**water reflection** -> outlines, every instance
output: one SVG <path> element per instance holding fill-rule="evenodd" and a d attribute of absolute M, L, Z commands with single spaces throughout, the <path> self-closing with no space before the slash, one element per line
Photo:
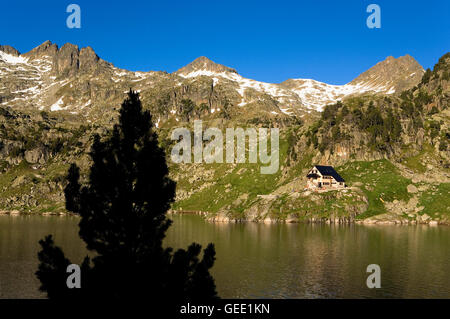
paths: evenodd
<path fill-rule="evenodd" d="M 221 296 L 232 298 L 246 297 L 281 298 L 368 298 L 372 297 L 387 298 L 395 297 L 399 298 L 450 297 L 450 277 L 446 271 L 450 270 L 450 227 L 445 227 L 378 225 L 380 226 L 350 225 L 291 224 L 273 225 L 251 223 L 245 224 L 237 224 L 205 223 L 199 216 L 172 216 L 175 222 L 166 241 L 169 246 L 185 247 L 191 240 L 205 244 L 211 241 L 216 243 L 217 257 L 214 273 Z M 367 274 L 366 267 L 370 264 L 379 264 L 382 271 L 382 289 L 368 289 L 366 285 Z"/>
<path fill-rule="evenodd" d="M 46 296 L 38 291 L 39 283 L 34 274 L 37 269 L 38 265 L 37 253 L 40 248 L 38 241 L 48 234 L 53 234 L 58 245 L 63 246 L 65 253 L 75 262 L 81 262 L 82 258 L 86 253 L 83 243 L 78 236 L 78 218 L 70 217 L 19 216 L 0 216 L 0 298 L 42 298 Z"/>
<path fill-rule="evenodd" d="M 201 217 L 192 215 L 173 215 L 174 222 L 165 241 L 166 245 L 185 248 L 192 240 L 205 245 L 210 242 L 216 243 L 217 259 L 213 272 L 221 297 L 230 298 L 368 298 L 374 297 L 389 298 L 450 298 L 450 227 L 375 225 L 367 226 L 361 225 L 277 224 L 272 225 L 251 223 L 243 224 L 207 223 Z M 44 296 L 38 291 L 39 283 L 34 275 L 38 265 L 37 254 L 39 249 L 38 240 L 49 234 L 53 234 L 57 244 L 62 246 L 72 262 L 80 262 L 86 253 L 83 243 L 78 236 L 78 218 L 69 217 L 15 216 L 0 216 L 0 298 L 39 298 Z M 381 265 L 381 289 L 368 289 L 366 285 L 366 267 L 370 264 Z"/>

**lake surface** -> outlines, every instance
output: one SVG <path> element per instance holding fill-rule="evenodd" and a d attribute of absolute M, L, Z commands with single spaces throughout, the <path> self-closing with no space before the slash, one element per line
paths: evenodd
<path fill-rule="evenodd" d="M 217 258 L 213 273 L 220 296 L 226 298 L 437 298 L 450 298 L 450 227 L 369 225 L 276 224 L 272 225 L 249 223 L 243 224 L 209 223 L 194 215 L 173 215 L 174 224 L 169 230 L 165 244 L 177 248 L 186 248 L 193 240 L 204 245 L 213 241 L 216 246 Z M 45 296 L 38 291 L 39 283 L 34 274 L 38 266 L 37 253 L 40 248 L 38 241 L 48 234 L 53 234 L 57 245 L 61 245 L 72 262 L 80 262 L 86 254 L 83 243 L 78 236 L 78 217 L 0 216 L 0 298 L 41 298 Z M 367 274 L 366 269 L 369 264 L 378 264 L 381 268 L 381 289 L 369 289 L 366 285 Z"/>

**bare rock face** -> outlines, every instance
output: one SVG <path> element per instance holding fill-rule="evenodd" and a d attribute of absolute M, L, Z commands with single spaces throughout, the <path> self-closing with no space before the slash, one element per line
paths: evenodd
<path fill-rule="evenodd" d="M 14 48 L 8 45 L 0 45 L 0 51 L 2 51 L 8 54 L 15 56 L 19 56 L 20 54 L 20 52 Z"/>
<path fill-rule="evenodd" d="M 43 56 L 47 56 L 54 57 L 56 54 L 58 50 L 58 46 L 50 41 L 46 41 L 40 45 L 39 46 L 24 54 L 22 55 L 32 60 L 42 58 Z"/>
<path fill-rule="evenodd" d="M 100 59 L 91 47 L 84 47 L 86 48 L 82 48 L 79 54 L 79 68 L 84 71 L 89 71 L 95 69 Z"/>
<path fill-rule="evenodd" d="M 235 69 L 219 64 L 218 64 L 203 56 L 202 56 L 175 72 L 177 74 L 185 75 L 196 71 L 207 71 L 217 73 L 228 72 L 237 74 L 237 71 Z"/>
<path fill-rule="evenodd" d="M 425 71 L 417 61 L 409 55 L 407 55 L 397 58 L 390 56 L 388 57 L 360 75 L 349 84 L 354 85 L 360 85 L 377 88 L 383 88 L 386 90 L 393 92 L 399 92 L 411 88 L 420 82 Z"/>
<path fill-rule="evenodd" d="M 60 49 L 56 44 L 52 44 L 49 40 L 27 53 L 23 54 L 23 56 L 32 60 L 41 59 L 45 57 L 50 59 L 52 63 L 52 74 L 59 76 L 73 76 L 80 72 L 92 72 L 97 68 L 99 64 L 107 64 L 106 62 L 100 59 L 91 47 L 85 47 L 80 50 L 78 46 L 70 43 L 66 43 Z"/>
<path fill-rule="evenodd" d="M 56 56 L 54 67 L 56 70 L 58 75 L 66 73 L 68 75 L 72 75 L 76 73 L 79 67 L 79 51 L 78 46 L 68 43 L 59 50 Z"/>

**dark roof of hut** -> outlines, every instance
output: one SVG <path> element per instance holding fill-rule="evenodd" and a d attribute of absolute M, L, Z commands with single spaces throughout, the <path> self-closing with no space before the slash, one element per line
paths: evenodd
<path fill-rule="evenodd" d="M 315 168 L 324 176 L 331 176 L 338 182 L 345 182 L 345 181 L 336 171 L 332 166 L 329 166 L 315 165 Z"/>

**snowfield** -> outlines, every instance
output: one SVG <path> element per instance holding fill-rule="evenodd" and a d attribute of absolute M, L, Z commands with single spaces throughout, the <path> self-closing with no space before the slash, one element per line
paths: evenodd
<path fill-rule="evenodd" d="M 295 88 L 286 88 L 281 84 L 277 84 L 267 83 L 245 78 L 233 72 L 215 72 L 207 70 L 198 70 L 185 74 L 177 74 L 184 78 L 194 78 L 203 76 L 212 77 L 214 86 L 223 81 L 230 81 L 235 83 L 237 87 L 237 92 L 241 95 L 242 99 L 238 106 L 242 107 L 251 102 L 245 98 L 245 91 L 248 89 L 253 89 L 261 93 L 267 94 L 273 97 L 282 104 L 285 105 L 295 101 L 299 102 L 305 107 L 312 110 L 321 111 L 325 105 L 336 102 L 346 96 L 371 92 L 378 93 L 383 92 L 387 94 L 392 94 L 396 92 L 393 87 L 371 85 L 370 83 L 365 83 L 338 85 L 331 85 L 311 79 L 298 79 L 290 80 L 296 83 Z M 289 108 L 280 108 L 283 113 L 291 115 L 294 113 L 288 111 Z"/>

